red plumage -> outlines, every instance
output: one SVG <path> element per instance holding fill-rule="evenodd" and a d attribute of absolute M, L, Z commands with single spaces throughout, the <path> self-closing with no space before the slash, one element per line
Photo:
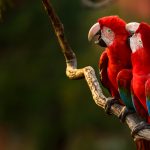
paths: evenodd
<path fill-rule="evenodd" d="M 149 83 L 150 75 L 150 45 L 149 41 L 150 37 L 150 27 L 149 25 L 145 23 L 141 23 L 137 31 L 136 32 L 137 34 L 140 33 L 142 42 L 144 46 L 136 50 L 136 52 L 132 53 L 131 57 L 133 68 L 133 75 L 132 84 L 133 94 L 138 98 L 134 100 L 135 105 L 137 105 L 136 109 L 139 114 L 140 115 L 148 120 L 146 121 L 150 123 L 150 117 L 148 114 L 148 107 L 146 104 L 146 96 L 150 96 L 150 81 Z"/>
<path fill-rule="evenodd" d="M 131 51 L 128 45 L 127 44 L 127 39 L 129 35 L 125 28 L 126 23 L 121 19 L 117 16 L 107 16 L 109 17 L 104 17 L 99 19 L 98 21 L 100 25 L 101 30 L 104 26 L 109 28 L 115 33 L 115 37 L 113 43 L 105 49 L 105 50 L 101 56 L 99 62 L 100 73 L 103 85 L 108 88 L 112 96 L 116 98 L 119 98 L 118 87 L 116 79 L 118 73 L 123 69 L 130 69 L 131 67 L 131 61 L 130 59 Z M 105 56 L 104 54 L 105 52 Z"/>
<path fill-rule="evenodd" d="M 137 113 L 142 117 L 143 117 L 148 121 L 146 122 L 150 123 L 150 117 L 148 113 L 148 109 L 149 105 L 146 102 L 147 97 L 149 101 L 150 95 L 150 54 L 150 45 L 149 41 L 150 37 L 150 27 L 149 25 L 145 23 L 141 23 L 137 31 L 136 30 L 136 34 L 140 34 L 143 46 L 143 47 L 138 48 L 133 54 L 132 52 L 131 59 L 133 67 L 133 77 L 132 82 L 133 98 L 134 104 L 136 108 Z M 138 140 L 140 141 L 136 141 L 137 150 L 149 150 L 150 148 L 150 141 L 142 140 Z"/>
<path fill-rule="evenodd" d="M 150 41 L 149 43 L 150 39 L 150 25 L 144 22 L 142 22 L 136 32 L 136 33 L 140 33 L 141 34 L 141 38 L 143 42 L 143 45 L 144 49 L 149 51 L 150 52 L 149 48 L 150 50 Z"/>

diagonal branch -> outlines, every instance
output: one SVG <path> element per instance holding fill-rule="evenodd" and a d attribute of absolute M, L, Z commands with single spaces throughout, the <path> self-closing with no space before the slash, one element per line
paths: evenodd
<path fill-rule="evenodd" d="M 62 52 L 64 55 L 66 62 L 67 67 L 66 70 L 66 75 L 71 79 L 80 79 L 84 78 L 88 85 L 92 94 L 94 100 L 96 104 L 100 107 L 104 108 L 106 102 L 106 98 L 103 93 L 98 81 L 96 77 L 94 69 L 90 66 L 85 67 L 80 69 L 77 69 L 77 62 L 76 57 L 68 42 L 66 36 L 65 38 L 64 30 L 63 26 L 59 18 L 55 12 L 51 4 L 48 0 L 42 0 L 44 7 L 47 12 L 53 26 L 54 30 L 59 42 Z M 142 121 L 140 117 L 136 114 L 131 114 L 126 117 L 126 123 L 130 129 L 131 131 Z M 134 140 L 143 139 L 150 140 L 150 129 L 142 129 L 136 136 L 135 134 Z M 121 111 L 123 108 L 124 107 L 118 104 L 114 104 L 111 108 L 111 113 L 116 116 L 118 117 L 119 116 Z"/>

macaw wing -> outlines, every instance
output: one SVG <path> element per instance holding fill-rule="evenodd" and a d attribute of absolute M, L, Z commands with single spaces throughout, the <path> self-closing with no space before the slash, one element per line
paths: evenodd
<path fill-rule="evenodd" d="M 131 85 L 132 75 L 132 71 L 128 69 L 124 69 L 120 71 L 117 76 L 117 80 L 116 78 L 118 85 L 118 89 L 121 99 L 128 109 L 132 111 L 136 111 L 135 110 L 132 99 L 131 92 L 131 87 L 130 89 Z"/>
<path fill-rule="evenodd" d="M 131 94 L 134 107 L 137 113 L 142 117 L 146 118 L 147 117 L 147 113 L 140 101 L 136 96 L 134 93 L 133 89 L 131 89 Z"/>
<path fill-rule="evenodd" d="M 101 54 L 99 61 L 99 65 L 98 63 L 99 69 L 101 83 L 103 84 L 104 88 L 105 86 L 109 91 L 110 88 L 108 80 L 108 75 L 107 71 L 108 65 L 108 56 L 106 50 Z"/>

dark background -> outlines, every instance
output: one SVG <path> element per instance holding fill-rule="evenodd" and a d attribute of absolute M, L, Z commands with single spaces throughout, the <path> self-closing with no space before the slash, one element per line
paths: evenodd
<path fill-rule="evenodd" d="M 104 111 L 95 104 L 85 81 L 83 80 L 73 81 L 68 79 L 65 74 L 66 65 L 58 43 L 48 18 L 41 1 L 32 0 L 28 1 L 22 0 L 8 1 L 0 0 L 0 7 L 2 12 L 1 16 L 0 31 L 0 150 L 10 149 L 11 150 L 128 150 L 135 149 L 134 142 L 130 135 L 130 130 L 115 117 L 106 115 Z M 118 15 L 128 22 L 133 21 L 149 21 L 149 9 L 143 13 L 141 6 L 146 6 L 144 10 L 146 10 L 147 5 L 145 0 L 141 2 L 143 5 L 139 5 L 139 10 L 131 9 L 125 0 L 120 0 L 119 3 L 113 3 L 104 8 L 96 9 L 89 9 L 84 6 L 80 0 L 71 1 L 67 0 L 52 0 L 53 5 L 61 19 L 64 25 L 66 34 L 71 45 L 76 54 L 78 61 L 78 68 L 90 65 L 94 67 L 98 77 L 98 60 L 101 52 L 99 47 L 87 41 L 87 35 L 90 28 L 97 20 L 100 17 L 108 15 Z M 131 7 L 134 0 L 130 2 Z"/>

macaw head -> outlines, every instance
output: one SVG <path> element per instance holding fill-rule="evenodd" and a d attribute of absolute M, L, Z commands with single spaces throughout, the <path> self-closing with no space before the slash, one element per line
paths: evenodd
<path fill-rule="evenodd" d="M 127 24 L 126 25 L 126 29 L 130 34 L 131 35 L 132 35 L 136 32 L 139 27 L 140 23 L 136 22 L 131 22 Z"/>
<path fill-rule="evenodd" d="M 150 36 L 150 27 L 147 23 L 142 22 L 139 26 L 135 33 L 130 39 L 130 46 L 133 53 L 140 49 L 144 48 L 145 51 L 146 49 L 150 51 L 150 42 L 149 44 Z"/>
<path fill-rule="evenodd" d="M 126 22 L 122 20 L 122 19 L 117 16 L 105 16 L 107 17 L 100 18 L 97 23 L 93 25 L 89 31 L 88 38 L 90 42 L 93 38 L 94 39 L 96 44 L 98 44 L 103 47 L 107 47 L 112 45 L 114 41 L 118 40 L 121 41 L 124 37 L 128 38 L 127 37 L 129 34 L 125 27 L 126 27 Z"/>
<path fill-rule="evenodd" d="M 131 22 L 127 24 L 126 25 L 126 29 L 129 33 L 129 35 L 127 41 L 128 45 L 130 45 L 130 39 L 137 30 L 140 24 L 141 23 L 135 22 Z"/>

